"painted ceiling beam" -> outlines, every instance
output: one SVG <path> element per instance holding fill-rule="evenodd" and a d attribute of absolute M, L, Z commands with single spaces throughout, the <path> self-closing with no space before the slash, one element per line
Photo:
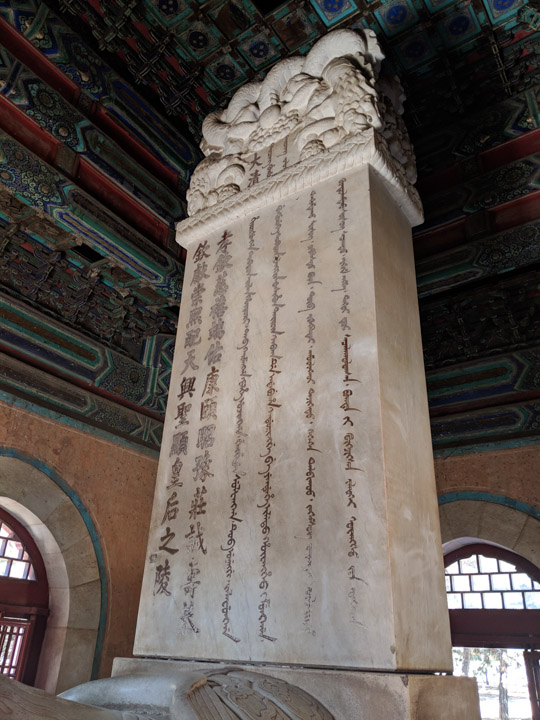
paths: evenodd
<path fill-rule="evenodd" d="M 4 96 L 0 95 L 0 128 L 26 147 L 37 156 L 88 192 L 124 220 L 157 244 L 166 247 L 171 227 L 158 216 L 143 206 L 85 158 L 81 156 L 56 139 L 39 125 L 35 120 L 19 109 Z"/>
<path fill-rule="evenodd" d="M 472 167 L 475 173 L 477 167 L 476 156 L 489 149 L 504 145 L 513 139 L 540 127 L 540 87 L 534 87 L 498 103 L 493 109 L 493 102 L 487 103 L 485 108 L 475 113 L 469 113 L 459 120 L 454 119 L 451 123 L 433 127 L 427 133 L 423 131 L 414 140 L 419 176 L 419 185 L 427 177 L 438 171 L 443 171 L 459 162 L 464 164 L 468 169 Z"/>
<path fill-rule="evenodd" d="M 37 48 L 6 20 L 0 16 L 0 33 L 4 47 L 15 57 L 29 68 L 39 77 L 58 92 L 71 104 L 88 117 L 92 123 L 115 141 L 122 149 L 174 192 L 178 192 L 179 187 L 182 183 L 181 176 L 165 165 L 138 142 L 108 114 L 106 110 L 100 103 L 91 100 L 88 96 L 75 82 L 71 80 L 49 60 Z"/>
<path fill-rule="evenodd" d="M 475 241 L 463 244 L 446 251 L 430 255 L 418 261 L 416 265 L 417 282 L 419 298 L 435 295 L 468 283 L 500 275 L 516 269 L 524 269 L 540 260 L 540 219 L 532 222 L 516 226 L 497 234 L 490 234 Z"/>
<path fill-rule="evenodd" d="M 82 237 L 63 229 L 44 211 L 21 202 L 0 185 L 0 259 L 1 283 L 9 294 L 39 310 L 47 312 L 61 322 L 87 334 L 106 345 L 118 346 L 136 360 L 141 356 L 140 344 L 147 342 L 146 338 L 160 332 L 174 336 L 177 308 L 168 306 L 168 301 L 135 276 L 118 267 L 111 258 L 107 258 L 85 245 Z"/>
<path fill-rule="evenodd" d="M 63 229 L 73 233 L 112 262 L 122 267 L 141 282 L 150 286 L 165 299 L 164 304 L 178 303 L 180 297 L 183 275 L 183 266 L 163 250 L 149 243 L 147 239 L 74 184 L 67 181 L 65 177 L 21 145 L 0 131 L 0 180 L 12 194 L 24 203 L 45 211 Z"/>
<path fill-rule="evenodd" d="M 495 147 L 490 148 L 481 152 L 476 155 L 473 169 L 470 163 L 465 160 L 460 160 L 451 166 L 421 178 L 417 184 L 417 189 L 424 198 L 442 191 L 447 191 L 459 184 L 469 181 L 475 176 L 494 170 L 534 154 L 540 151 L 540 128 L 537 128 Z"/>
<path fill-rule="evenodd" d="M 133 409 L 52 375 L 11 356 L 0 353 L 0 401 L 23 408 L 52 420 L 101 436 L 118 443 L 128 445 L 133 444 L 137 450 L 148 448 L 154 451 L 159 450 L 163 425 L 162 420 L 153 418 L 140 412 L 138 408 Z"/>
<path fill-rule="evenodd" d="M 149 346 L 159 344 L 159 353 L 151 350 L 138 362 L 117 352 L 15 300 L 0 291 L 0 320 L 2 327 L 0 338 L 0 350 L 50 374 L 157 420 L 162 419 L 165 408 L 166 393 L 172 360 L 172 338 L 165 336 L 148 339 Z"/>
<path fill-rule="evenodd" d="M 146 83 L 168 101 L 184 82 L 183 71 L 187 69 L 196 91 L 207 89 L 215 82 L 210 96 L 215 107 L 233 88 L 226 77 L 247 67 L 243 79 L 236 75 L 233 82 L 239 86 L 272 64 L 282 54 L 302 50 L 327 28 L 344 21 L 340 11 L 325 13 L 323 0 L 312 0 L 304 6 L 282 6 L 265 18 L 247 12 L 253 5 L 248 1 L 234 6 L 246 17 L 247 26 L 228 30 L 222 23 L 234 20 L 226 17 L 232 3 L 179 3 L 179 13 L 174 8 L 175 3 L 158 3 L 153 0 L 141 0 L 136 7 L 141 16 L 134 24 L 129 19 L 130 3 L 117 0 L 117 12 L 111 12 L 106 2 L 86 3 L 82 0 L 63 0 L 64 20 L 69 9 L 77 15 L 76 34 L 59 21 L 58 2 L 46 1 L 55 8 L 54 13 L 32 0 L 12 0 L 11 9 L 0 8 L 0 13 L 17 25 L 21 36 L 35 51 L 35 57 L 22 55 L 32 62 L 49 65 L 64 75 L 64 79 L 48 75 L 50 67 L 43 70 L 50 86 L 57 81 L 70 98 L 70 105 L 92 120 L 103 138 L 113 138 L 116 130 L 124 132 L 177 178 L 176 195 L 185 189 L 190 170 L 197 163 L 197 150 L 179 160 L 182 152 L 167 153 L 173 144 L 176 129 L 156 111 L 157 103 L 144 104 L 137 93 L 122 80 L 123 68 L 116 75 L 105 68 L 103 57 L 104 48 L 121 59 L 134 82 Z M 505 256 L 500 264 L 483 265 L 482 255 L 501 248 L 504 240 L 493 234 L 534 219 L 539 195 L 530 187 L 524 196 L 516 199 L 501 191 L 493 204 L 488 202 L 475 209 L 469 195 L 461 204 L 435 196 L 436 209 L 431 218 L 434 226 L 419 236 L 417 247 L 432 256 L 450 247 L 446 242 L 462 245 L 460 254 L 439 257 L 443 264 L 439 273 L 427 263 L 422 277 L 425 293 L 434 295 L 422 302 L 427 338 L 427 356 L 433 370 L 432 388 L 438 424 L 434 434 L 451 448 L 460 447 L 461 437 L 467 447 L 493 436 L 493 427 L 509 427 L 516 438 L 531 436 L 534 428 L 517 423 L 515 414 L 498 411 L 498 404 L 515 407 L 524 405 L 529 381 L 524 383 L 516 353 L 521 357 L 537 348 L 528 335 L 537 322 L 534 291 L 537 281 L 525 242 L 520 258 Z M 463 164 L 463 174 L 452 190 L 460 191 L 463 182 L 478 174 L 478 153 L 493 163 L 510 151 L 503 148 L 489 156 L 491 142 L 505 142 L 508 130 L 518 133 L 527 125 L 526 106 L 531 94 L 528 90 L 522 97 L 509 99 L 504 106 L 506 116 L 496 128 L 487 120 L 469 122 L 467 101 L 504 90 L 497 81 L 493 57 L 487 37 L 496 34 L 502 61 L 517 70 L 513 89 L 523 88 L 531 58 L 521 57 L 515 63 L 509 61 L 517 54 L 526 56 L 532 43 L 518 28 L 515 34 L 507 32 L 506 26 L 514 27 L 516 7 L 505 10 L 501 17 L 489 15 L 497 0 L 475 0 L 470 4 L 424 2 L 421 7 L 406 0 L 397 5 L 376 0 L 367 12 L 347 3 L 352 9 L 347 18 L 374 26 L 386 39 L 390 58 L 413 90 L 409 106 L 413 105 L 422 123 L 421 133 L 434 151 L 422 153 L 426 169 L 434 156 L 439 166 L 453 164 L 457 156 Z M 130 401 L 158 412 L 152 393 L 164 401 L 169 372 L 157 369 L 172 353 L 172 338 L 167 338 L 164 349 L 159 335 L 144 342 L 140 365 L 149 369 L 143 385 L 130 392 L 129 378 L 134 366 L 122 354 L 114 355 L 113 371 L 95 379 L 96 386 L 109 393 L 121 393 Z M 49 279 L 50 296 L 54 298 L 57 267 L 47 276 L 52 254 L 58 254 L 57 264 L 65 272 L 73 271 L 74 254 L 71 247 L 64 251 L 53 243 L 45 261 L 38 237 L 34 235 L 35 246 L 21 235 L 8 243 L 9 271 L 25 282 L 34 278 L 44 293 Z M 115 213 L 106 213 L 104 203 L 89 204 L 98 193 L 82 193 L 77 187 L 68 189 L 68 204 L 51 214 L 63 228 L 70 215 L 84 221 L 77 228 L 88 230 L 92 222 L 115 237 L 123 226 Z M 34 358 L 34 365 L 47 359 L 47 375 L 54 380 L 52 366 L 57 362 L 60 374 L 65 368 L 65 359 L 55 343 L 48 316 L 45 324 L 48 334 L 44 341 L 36 343 L 27 330 L 21 331 L 13 352 L 25 351 Z M 133 273 L 127 283 L 113 283 L 115 251 L 86 234 L 87 246 L 108 255 L 93 265 L 80 263 L 77 279 L 82 286 L 95 272 L 117 289 L 128 292 L 144 273 Z M 303 27 L 311 24 L 314 34 L 288 46 L 285 33 L 285 12 L 296 19 L 297 36 L 302 36 Z M 481 166 L 482 172 L 500 169 L 514 173 L 516 168 L 508 164 L 525 159 L 522 151 L 501 163 Z M 464 420 L 454 423 L 447 415 L 458 413 L 464 405 L 478 412 L 469 428 Z M 485 394 L 469 395 L 469 379 L 476 374 L 480 382 L 486 372 Z M 38 294 L 28 293 L 25 310 L 39 323 Z M 126 306 L 116 297 L 109 313 L 126 324 L 130 316 L 120 317 Z M 499 191 L 505 180 L 503 174 L 486 178 L 488 190 Z M 448 122 L 453 123 L 447 148 L 436 136 Z M 90 32 L 95 34 L 102 51 L 93 54 L 88 49 Z M 58 323 L 74 340 L 77 336 L 67 322 L 75 315 L 64 315 L 64 323 Z M 71 371 L 82 374 L 85 370 L 84 361 L 68 365 Z M 17 231 L 13 226 L 2 225 L 6 237 L 15 238 Z M 80 291 L 77 283 L 66 283 L 61 287 L 77 295 Z M 514 365 L 505 368 L 501 357 L 513 357 Z M 182 107 L 168 102 L 167 111 L 180 112 Z M 70 225 L 71 235 L 79 239 L 82 235 Z M 411 56 L 405 57 L 409 46 L 415 53 L 411 66 Z M 167 278 L 167 287 L 174 286 L 175 276 Z M 115 352 L 101 343 L 101 353 Z M 109 309 L 104 301 L 101 308 L 102 318 Z M 17 295 L 17 289 L 11 286 L 10 300 Z M 433 39 L 432 57 L 425 57 Z M 498 348 L 506 351 L 502 355 L 493 355 Z M 174 54 L 177 63 L 174 67 L 169 60 Z M 197 125 L 200 119 L 195 112 L 192 119 Z M 465 114 L 458 118 L 455 105 Z M 98 18 L 91 8 L 101 8 Z M 116 22 L 119 12 L 126 22 Z M 456 33 L 452 34 L 450 23 L 456 24 Z M 476 86 L 478 93 L 473 95 L 469 88 Z M 265 49 L 269 58 L 258 57 Z M 82 68 L 89 73 L 87 78 L 78 70 Z M 202 43 L 208 39 L 208 54 Z M 440 357 L 433 351 L 443 349 Z M 517 141 L 512 148 L 523 147 Z M 14 323 L 19 329 L 23 320 Z M 424 126 L 432 122 L 429 132 Z M 160 124 L 166 129 L 160 134 Z"/>
<path fill-rule="evenodd" d="M 512 404 L 480 409 L 475 411 L 435 418 L 431 419 L 431 428 L 433 445 L 436 452 L 445 449 L 491 444 L 493 449 L 497 446 L 509 447 L 516 446 L 521 440 L 523 444 L 529 444 L 533 441 L 540 442 L 540 401 L 534 400 L 520 404 Z"/>
<path fill-rule="evenodd" d="M 510 352 L 519 352 L 536 347 L 540 336 L 540 270 L 538 262 L 523 270 L 510 271 L 495 279 L 491 277 L 450 291 L 421 299 L 420 310 L 425 367 L 429 371 Z"/>
<path fill-rule="evenodd" d="M 85 172 L 82 180 L 95 181 L 97 196 L 107 200 L 109 195 L 103 193 L 100 174 L 106 176 L 113 188 L 119 186 L 136 210 L 141 205 L 143 213 L 150 214 L 150 220 L 162 224 L 155 237 L 178 257 L 178 247 L 174 240 L 173 223 L 185 215 L 185 198 L 180 198 L 125 153 L 114 141 L 107 137 L 82 114 L 53 89 L 4 49 L 0 48 L 0 96 L 50 135 L 57 147 L 55 164 L 69 174 L 80 171 L 79 164 L 82 160 Z M 22 125 L 16 120 L 10 124 L 9 131 L 24 132 L 24 119 Z M 31 132 L 27 145 L 31 146 L 36 140 L 36 132 Z M 133 213 L 128 210 L 124 213 L 129 221 Z M 120 202 L 120 210 L 125 203 Z M 150 237 L 153 228 L 151 224 Z"/>
<path fill-rule="evenodd" d="M 540 155 L 535 153 L 470 179 L 466 179 L 459 185 L 448 190 L 444 189 L 435 194 L 423 197 L 425 223 L 419 228 L 418 235 L 425 229 L 453 221 L 480 211 L 489 211 L 528 195 L 537 194 L 536 202 L 540 197 Z M 517 216 L 515 222 L 520 222 Z"/>
<path fill-rule="evenodd" d="M 540 398 L 540 388 L 537 383 L 540 372 L 540 344 L 527 350 L 481 359 L 455 366 L 429 371 L 426 375 L 431 418 L 504 404 L 519 403 Z"/>
<path fill-rule="evenodd" d="M 427 227 L 421 225 L 421 231 L 413 235 L 415 254 L 415 258 L 419 261 L 436 253 L 443 252 L 475 239 L 493 233 L 503 232 L 523 223 L 537 220 L 540 216 L 540 191 L 536 190 L 517 198 L 487 209 L 482 208 L 476 212 L 467 214 L 450 221 Z"/>

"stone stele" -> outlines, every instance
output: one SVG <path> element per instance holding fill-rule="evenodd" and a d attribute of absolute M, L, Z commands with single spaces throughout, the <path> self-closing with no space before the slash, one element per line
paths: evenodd
<path fill-rule="evenodd" d="M 190 218 L 178 225 L 178 240 L 189 252 L 134 650 L 139 659 L 117 660 L 113 678 L 73 689 L 63 697 L 106 708 L 111 717 L 136 718 L 331 720 L 479 720 L 478 697 L 473 680 L 436 676 L 434 672 L 451 670 L 451 651 L 410 230 L 423 219 L 416 189 L 414 156 L 401 118 L 404 98 L 398 80 L 379 76 L 383 56 L 372 32 L 340 30 L 323 37 L 305 58 L 291 58 L 276 65 L 262 82 L 241 87 L 224 111 L 212 113 L 203 124 L 205 158 L 195 170 L 188 195 Z M 86 718 L 86 705 L 73 705 L 73 718 Z"/>
<path fill-rule="evenodd" d="M 178 225 L 177 239 L 189 251 L 134 651 L 135 655 L 397 671 L 450 671 L 451 654 L 410 226 L 422 222 L 421 204 L 411 181 L 415 179 L 414 156 L 401 117 L 404 97 L 397 79 L 378 76 L 383 56 L 373 33 L 341 30 L 322 38 L 305 58 L 294 57 L 277 64 L 263 81 L 238 89 L 226 109 L 204 119 L 202 147 L 206 156 L 194 173 L 188 194 L 190 218 Z"/>

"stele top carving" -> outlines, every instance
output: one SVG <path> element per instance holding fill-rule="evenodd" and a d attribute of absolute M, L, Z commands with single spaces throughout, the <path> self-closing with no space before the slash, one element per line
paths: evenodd
<path fill-rule="evenodd" d="M 381 63 L 384 57 L 373 30 L 339 30 L 328 34 L 316 43 L 306 57 L 291 57 L 275 65 L 262 82 L 249 83 L 236 92 L 225 110 L 210 113 L 203 122 L 201 148 L 206 156 L 194 172 L 188 194 L 188 213 L 192 216 L 245 189 L 250 156 L 286 138 L 290 154 L 295 164 L 316 156 L 327 155 L 350 139 L 356 138 L 360 141 L 367 130 L 373 129 L 387 145 L 387 155 L 395 170 L 405 183 L 414 183 L 416 179 L 415 157 L 402 116 L 405 96 L 398 78 L 380 75 Z"/>

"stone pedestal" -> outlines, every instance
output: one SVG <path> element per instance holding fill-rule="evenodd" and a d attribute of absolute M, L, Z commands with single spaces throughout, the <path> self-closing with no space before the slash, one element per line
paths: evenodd
<path fill-rule="evenodd" d="M 417 674 L 385 673 L 247 666 L 241 667 L 209 663 L 129 659 L 117 658 L 113 667 L 113 678 L 120 682 L 125 678 L 141 689 L 140 700 L 155 701 L 155 708 L 167 713 L 169 701 L 182 686 L 183 678 L 211 677 L 227 669 L 241 677 L 242 671 L 262 677 L 278 679 L 300 689 L 316 700 L 324 708 L 328 708 L 332 720 L 440 720 L 480 720 L 478 693 L 474 679 Z M 301 714 L 298 710 L 297 718 L 320 718 L 320 715 Z M 91 704 L 92 695 L 86 694 L 80 699 Z M 95 693 L 103 699 L 103 688 L 98 686 Z M 187 688 L 180 693 L 187 696 Z"/>
<path fill-rule="evenodd" d="M 134 651 L 136 655 L 394 671 L 441 671 L 452 667 L 410 227 L 423 219 L 417 195 L 410 183 L 411 157 L 404 166 L 392 153 L 399 120 L 389 95 L 400 97 L 398 90 L 375 90 L 379 55 L 372 36 L 343 31 L 318 44 L 308 56 L 276 67 L 264 82 L 241 89 L 225 112 L 204 122 L 207 156 L 193 177 L 190 193 L 192 217 L 178 226 L 178 239 L 188 250 L 184 290 Z"/>

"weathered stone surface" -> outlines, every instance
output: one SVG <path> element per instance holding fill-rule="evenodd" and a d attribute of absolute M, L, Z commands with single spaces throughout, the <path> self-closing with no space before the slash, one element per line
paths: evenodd
<path fill-rule="evenodd" d="M 273 193 L 283 194 L 299 178 L 305 188 L 347 161 L 342 155 L 344 149 L 348 155 L 355 146 L 369 144 L 369 128 L 377 131 L 386 141 L 377 150 L 383 153 L 410 204 L 420 211 L 418 196 L 408 183 L 416 180 L 415 156 L 402 120 L 404 95 L 398 79 L 379 75 L 383 54 L 373 31 L 338 30 L 319 40 L 306 57 L 293 57 L 278 63 L 261 82 L 249 83 L 238 90 L 225 110 L 213 112 L 204 119 L 202 149 L 207 157 L 198 166 L 192 178 L 188 192 L 189 212 L 192 216 L 214 206 L 218 212 L 223 211 L 223 202 L 246 190 L 259 199 L 271 188 Z M 265 173 L 257 163 L 261 151 L 269 154 Z M 353 154 L 349 167 L 359 164 Z M 287 160 L 282 166 L 277 158 L 279 154 Z M 321 175 L 314 178 L 310 175 L 313 170 Z M 245 193 L 238 198 L 242 202 L 247 198 Z M 207 213 L 202 215 L 203 221 L 209 218 Z"/>
<path fill-rule="evenodd" d="M 140 674 L 117 677 L 85 684 L 63 693 L 63 697 L 78 702 L 122 710 L 134 718 L 141 716 L 153 720 L 265 720 L 334 720 L 333 715 L 318 701 L 308 693 L 284 680 L 257 672 L 250 672 L 238 668 L 212 665 L 195 669 L 180 666 L 175 669 L 170 667 L 162 674 Z"/>
<path fill-rule="evenodd" d="M 79 686 L 56 697 L 4 677 L 0 675 L 0 717 L 12 720 L 313 720 L 387 720 L 392 717 L 401 720 L 480 720 L 478 697 L 474 679 L 452 677 L 274 668 L 245 668 L 205 663 L 190 663 L 120 659 L 115 662 L 115 677 Z"/>
<path fill-rule="evenodd" d="M 145 697 L 153 677 L 161 682 L 167 677 L 178 699 L 186 699 L 192 687 L 207 685 L 200 678 L 217 678 L 232 672 L 234 677 L 256 678 L 259 689 L 276 679 L 283 682 L 279 695 L 283 692 L 304 692 L 312 699 L 298 705 L 288 696 L 288 712 L 293 707 L 299 720 L 310 718 L 327 717 L 324 713 L 329 711 L 333 720 L 475 720 L 480 720 L 479 700 L 475 681 L 471 679 L 417 674 L 377 673 L 346 671 L 268 667 L 235 667 L 205 663 L 117 658 L 112 672 L 118 681 L 139 682 L 139 697 Z M 177 715 L 192 720 L 201 715 L 190 715 L 193 705 L 175 705 L 188 715 Z M 306 702 L 319 704 L 312 714 L 301 714 Z"/>
<path fill-rule="evenodd" d="M 56 697 L 45 692 L 25 685 L 0 674 L 0 717 L 6 720 L 124 720 L 131 720 L 120 712 L 103 709 L 75 703 Z"/>
<path fill-rule="evenodd" d="M 452 667 L 418 316 L 410 224 L 420 219 L 414 191 L 398 158 L 383 135 L 386 102 L 399 107 L 400 89 L 377 86 L 381 53 L 372 34 L 339 33 L 314 48 L 305 60 L 277 66 L 262 84 L 240 89 L 225 112 L 204 124 L 208 157 L 198 168 L 192 186 L 196 215 L 178 227 L 178 240 L 188 245 L 188 262 L 134 653 L 141 655 L 397 670 L 444 670 Z M 229 183 L 238 163 L 245 166 L 241 181 Z"/>

